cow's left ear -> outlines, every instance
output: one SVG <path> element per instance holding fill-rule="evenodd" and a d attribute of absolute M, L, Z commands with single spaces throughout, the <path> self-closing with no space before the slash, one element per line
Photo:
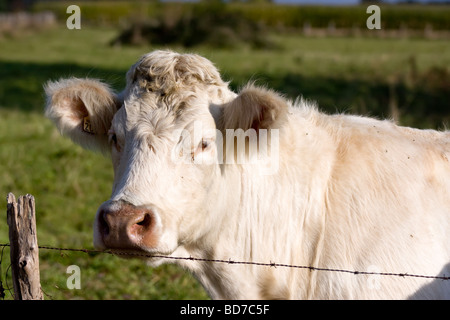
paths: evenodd
<path fill-rule="evenodd" d="M 48 82 L 44 87 L 47 99 L 45 112 L 46 116 L 52 120 L 63 135 L 67 136 L 75 142 L 85 148 L 89 149 L 105 151 L 108 149 L 108 142 L 107 133 L 111 125 L 111 122 L 116 112 L 121 105 L 120 99 L 107 85 L 97 80 L 72 78 L 60 80 L 55 82 Z"/>
<path fill-rule="evenodd" d="M 260 129 L 269 129 L 280 128 L 282 124 L 286 121 L 288 112 L 288 106 L 286 100 L 276 93 L 270 90 L 251 85 L 244 88 L 235 99 L 223 107 L 223 129 L 241 129 L 245 131 L 249 129 L 253 129 L 257 131 Z"/>

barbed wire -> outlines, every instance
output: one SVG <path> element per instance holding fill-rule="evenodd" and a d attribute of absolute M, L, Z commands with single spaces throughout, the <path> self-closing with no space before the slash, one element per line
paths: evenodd
<path fill-rule="evenodd" d="M 83 249 L 75 248 L 64 248 L 49 246 L 37 246 L 41 249 L 61 251 L 83 252 L 89 254 L 95 253 L 97 254 L 123 255 L 148 258 L 157 258 L 173 260 L 180 260 L 195 261 L 216 263 L 220 263 L 240 265 L 251 265 L 276 268 L 279 267 L 287 268 L 306 269 L 313 271 L 330 272 L 347 273 L 357 275 L 374 275 L 399 277 L 406 278 L 404 277 L 423 278 L 441 280 L 446 281 L 450 280 L 450 276 L 442 275 L 444 276 L 437 276 L 405 273 L 385 272 L 381 272 L 361 271 L 344 269 L 316 267 L 313 266 L 285 264 L 272 262 L 237 261 L 230 259 L 227 260 L 192 257 L 169 256 L 165 255 L 158 255 L 130 252 L 120 252 L 108 250 Z M 0 244 L 0 248 L 2 246 L 10 246 L 10 244 Z"/>

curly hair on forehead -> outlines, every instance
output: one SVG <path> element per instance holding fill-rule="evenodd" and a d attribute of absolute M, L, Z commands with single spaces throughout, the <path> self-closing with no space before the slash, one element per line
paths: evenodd
<path fill-rule="evenodd" d="M 227 83 L 222 80 L 218 71 L 214 65 L 207 59 L 195 54 L 181 54 L 166 50 L 158 50 L 145 55 L 131 68 L 127 77 L 129 82 L 134 84 L 137 82 L 139 86 L 147 91 L 158 93 L 163 96 L 178 92 L 178 91 L 188 89 L 195 91 L 195 88 L 205 85 L 227 86 Z"/>

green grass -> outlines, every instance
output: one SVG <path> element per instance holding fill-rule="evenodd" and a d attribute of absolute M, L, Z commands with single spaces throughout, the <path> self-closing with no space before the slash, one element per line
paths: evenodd
<path fill-rule="evenodd" d="M 8 191 L 19 195 L 29 193 L 36 197 L 38 240 L 40 245 L 81 248 L 92 248 L 92 222 L 98 206 L 110 196 L 113 176 L 110 161 L 101 155 L 86 151 L 62 137 L 43 115 L 44 100 L 42 86 L 47 80 L 70 76 L 102 78 L 117 89 L 123 88 L 125 71 L 143 54 L 156 48 L 150 46 L 112 48 L 106 44 L 117 34 L 115 30 L 87 27 L 72 31 L 61 27 L 45 32 L 23 34 L 14 38 L 0 38 L 0 193 L 4 200 Z M 245 48 L 237 50 L 217 50 L 201 46 L 193 50 L 214 61 L 233 88 L 238 88 L 251 79 L 275 89 L 293 98 L 299 95 L 318 101 L 320 108 L 332 112 L 336 110 L 388 116 L 389 90 L 390 83 L 394 86 L 396 98 L 403 115 L 402 123 L 426 127 L 439 127 L 448 119 L 450 47 L 449 41 L 434 41 L 417 39 L 309 38 L 292 35 L 275 37 L 281 48 L 267 51 Z M 171 264 L 152 269 L 139 260 L 125 260 L 106 254 L 89 255 L 76 252 L 63 252 L 41 249 L 40 255 L 41 283 L 47 299 L 201 299 L 208 298 L 200 285 L 186 272 Z M 73 263 L 81 267 L 81 290 L 68 290 L 66 268 Z M 8 243 L 8 232 L 5 213 L 0 220 L 0 243 Z M 5 287 L 9 252 L 7 248 L 3 252 L 1 278 Z M 9 270 L 7 283 L 11 287 L 11 275 Z M 7 290 L 7 300 L 12 298 Z"/>

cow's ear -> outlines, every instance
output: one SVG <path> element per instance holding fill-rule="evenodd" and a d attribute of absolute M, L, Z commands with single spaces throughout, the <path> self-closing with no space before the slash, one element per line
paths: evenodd
<path fill-rule="evenodd" d="M 223 123 L 224 129 L 241 129 L 245 131 L 249 129 L 254 129 L 258 132 L 261 129 L 267 129 L 280 128 L 283 123 L 287 119 L 288 107 L 286 100 L 273 91 L 251 85 L 249 85 L 242 90 L 237 97 L 223 108 Z"/>
<path fill-rule="evenodd" d="M 114 115 L 121 104 L 116 94 L 105 84 L 97 80 L 72 78 L 60 80 L 55 82 L 48 82 L 44 87 L 47 99 L 45 112 L 46 116 L 52 120 L 63 135 L 70 137 L 74 142 L 85 148 L 104 151 L 107 150 L 108 142 L 107 133 L 110 127 Z"/>

